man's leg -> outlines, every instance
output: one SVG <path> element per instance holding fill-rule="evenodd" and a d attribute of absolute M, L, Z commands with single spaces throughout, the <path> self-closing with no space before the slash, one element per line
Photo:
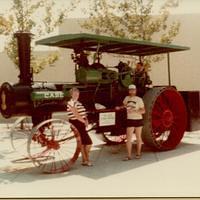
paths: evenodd
<path fill-rule="evenodd" d="M 142 127 L 137 127 L 135 128 L 136 140 L 137 143 L 136 144 L 137 149 L 136 150 L 136 157 L 137 155 L 140 156 L 141 154 L 142 144 L 143 144 L 141 135 L 142 133 Z"/>
<path fill-rule="evenodd" d="M 127 130 L 126 137 L 127 135 L 127 140 L 126 144 L 128 157 L 129 158 L 133 157 L 132 156 L 132 138 L 134 130 L 134 127 L 128 127 Z"/>

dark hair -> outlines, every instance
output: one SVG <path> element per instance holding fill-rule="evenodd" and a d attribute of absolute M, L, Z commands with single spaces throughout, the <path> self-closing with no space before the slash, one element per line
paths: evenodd
<path fill-rule="evenodd" d="M 72 93 L 75 92 L 80 92 L 78 88 L 74 87 L 69 90 L 70 96 L 72 96 Z"/>

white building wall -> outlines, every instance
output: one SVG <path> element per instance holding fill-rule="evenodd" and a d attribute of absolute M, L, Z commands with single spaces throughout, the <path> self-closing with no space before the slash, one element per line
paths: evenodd
<path fill-rule="evenodd" d="M 12 62 L 5 53 L 1 52 L 0 55 L 0 85 L 3 82 L 7 81 L 8 82 L 15 83 L 18 79 L 17 77 L 19 73 L 18 69 L 14 66 Z"/>
<path fill-rule="evenodd" d="M 200 14 L 188 14 L 184 15 L 180 15 L 172 16 L 173 21 L 174 20 L 178 19 L 181 23 L 180 33 L 175 39 L 173 43 L 189 47 L 192 48 L 188 51 L 179 52 L 170 54 L 171 62 L 171 76 L 172 84 L 177 86 L 179 90 L 200 90 L 200 64 L 199 60 L 200 56 L 200 20 L 197 20 L 200 18 Z M 168 82 L 167 75 L 167 60 L 155 64 L 152 68 L 151 77 L 155 84 L 165 84 Z"/>

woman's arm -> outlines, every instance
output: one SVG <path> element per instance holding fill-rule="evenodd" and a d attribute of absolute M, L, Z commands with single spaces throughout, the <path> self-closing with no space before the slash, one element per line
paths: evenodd
<path fill-rule="evenodd" d="M 85 126 L 87 127 L 89 123 L 88 118 L 86 116 L 84 119 Z"/>

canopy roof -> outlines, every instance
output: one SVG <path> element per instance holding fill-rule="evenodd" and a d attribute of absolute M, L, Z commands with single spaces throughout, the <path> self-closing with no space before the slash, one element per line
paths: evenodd
<path fill-rule="evenodd" d="M 79 33 L 81 34 L 67 34 L 59 35 L 43 39 L 36 42 L 36 44 L 43 45 L 67 48 L 73 49 L 79 51 L 79 50 L 94 51 L 104 52 L 118 54 L 133 55 L 140 56 L 144 56 L 158 54 L 174 52 L 187 50 L 191 49 L 189 47 L 173 45 L 164 44 L 146 41 L 125 39 L 100 35 L 89 34 L 83 33 Z"/>

